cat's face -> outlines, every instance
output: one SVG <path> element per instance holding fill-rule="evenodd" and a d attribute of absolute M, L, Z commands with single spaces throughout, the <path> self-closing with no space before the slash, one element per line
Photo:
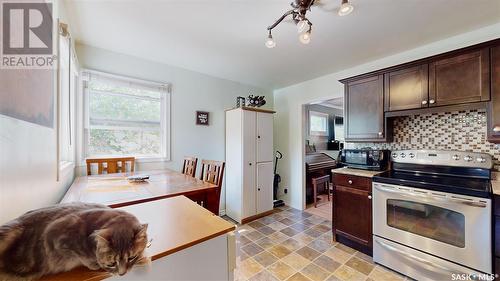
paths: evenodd
<path fill-rule="evenodd" d="M 97 261 L 100 267 L 108 272 L 115 274 L 123 275 L 128 272 L 129 269 L 143 258 L 143 253 L 147 244 L 147 224 L 143 224 L 135 229 L 128 228 L 112 229 L 105 229 L 99 230 L 94 233 L 94 239 L 96 239 L 96 255 Z"/>

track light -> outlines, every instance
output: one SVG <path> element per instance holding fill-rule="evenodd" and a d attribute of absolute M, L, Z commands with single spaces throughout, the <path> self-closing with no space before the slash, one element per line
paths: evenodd
<path fill-rule="evenodd" d="M 354 7 L 350 4 L 348 0 L 342 0 L 342 3 L 338 11 L 338 15 L 340 16 L 344 16 L 350 14 L 354 9 Z"/>
<path fill-rule="evenodd" d="M 301 20 L 297 23 L 297 27 L 298 33 L 302 33 L 307 30 L 307 29 L 309 26 L 309 24 L 307 20 L 303 19 Z"/>
<path fill-rule="evenodd" d="M 303 44 L 309 44 L 311 40 L 311 34 L 310 30 L 304 33 L 300 34 L 299 39 L 299 41 Z"/>
<path fill-rule="evenodd" d="M 271 31 L 269 31 L 269 34 L 266 40 L 265 44 L 267 48 L 274 48 L 276 46 L 276 42 L 274 40 L 272 36 Z"/>

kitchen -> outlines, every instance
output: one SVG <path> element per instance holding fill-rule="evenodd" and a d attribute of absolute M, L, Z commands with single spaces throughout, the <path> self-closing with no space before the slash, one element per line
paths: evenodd
<path fill-rule="evenodd" d="M 499 135 L 500 73 L 500 41 L 495 40 L 477 45 L 342 80 L 345 86 L 346 149 L 342 151 L 341 162 L 348 167 L 333 169 L 333 230 L 336 240 L 374 257 L 374 261 L 412 278 L 420 280 L 443 280 L 458 272 L 479 275 L 496 273 L 499 265 L 496 237 L 500 234 L 496 228 L 497 203 L 495 189 L 500 163 Z"/>

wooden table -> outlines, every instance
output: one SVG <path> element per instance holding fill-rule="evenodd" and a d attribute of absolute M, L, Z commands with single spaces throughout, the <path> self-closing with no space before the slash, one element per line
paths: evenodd
<path fill-rule="evenodd" d="M 171 170 L 153 170 L 151 171 L 138 171 L 131 173 L 120 173 L 78 177 L 71 186 L 61 201 L 61 203 L 77 202 L 96 203 L 107 205 L 114 208 L 182 195 L 187 197 L 201 205 L 215 214 L 219 215 L 219 200 L 220 192 L 217 186 L 183 174 L 179 172 Z M 128 182 L 127 177 L 133 175 L 148 175 L 151 177 L 146 182 L 138 183 Z"/>
<path fill-rule="evenodd" d="M 148 237 L 151 241 L 151 247 L 147 249 L 145 255 L 151 258 L 153 262 L 151 268 L 148 272 L 141 272 L 140 268 L 128 273 L 118 280 L 232 280 L 231 275 L 235 262 L 235 241 L 232 233 L 235 229 L 234 225 L 198 206 L 190 200 L 183 196 L 152 201 L 142 204 L 137 204 L 119 208 L 136 216 L 141 223 L 148 223 Z M 86 268 L 80 267 L 68 272 L 43 277 L 42 281 L 95 281 L 109 278 L 113 280 L 117 277 L 102 271 L 91 271 Z"/>

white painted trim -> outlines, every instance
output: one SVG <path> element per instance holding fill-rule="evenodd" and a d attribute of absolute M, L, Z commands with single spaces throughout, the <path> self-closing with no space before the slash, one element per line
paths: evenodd
<path fill-rule="evenodd" d="M 157 89 L 161 95 L 160 101 L 161 109 L 160 129 L 165 133 L 161 134 L 161 150 L 159 156 L 136 156 L 136 161 L 140 163 L 155 162 L 162 162 L 171 161 L 171 103 L 171 84 L 150 81 L 121 75 L 117 75 L 88 69 L 81 69 L 81 90 L 82 97 L 78 99 L 82 103 L 77 105 L 78 108 L 83 110 L 82 120 L 78 120 L 79 122 L 78 126 L 80 135 L 81 145 L 79 148 L 80 157 L 76 160 L 83 165 L 85 165 L 84 160 L 87 156 L 87 150 L 89 121 L 88 116 L 89 116 L 88 99 L 89 91 L 87 85 L 92 75 L 102 78 L 110 78 L 110 80 L 123 81 L 124 83 L 131 82 L 133 86 L 139 86 L 151 89 Z"/>

